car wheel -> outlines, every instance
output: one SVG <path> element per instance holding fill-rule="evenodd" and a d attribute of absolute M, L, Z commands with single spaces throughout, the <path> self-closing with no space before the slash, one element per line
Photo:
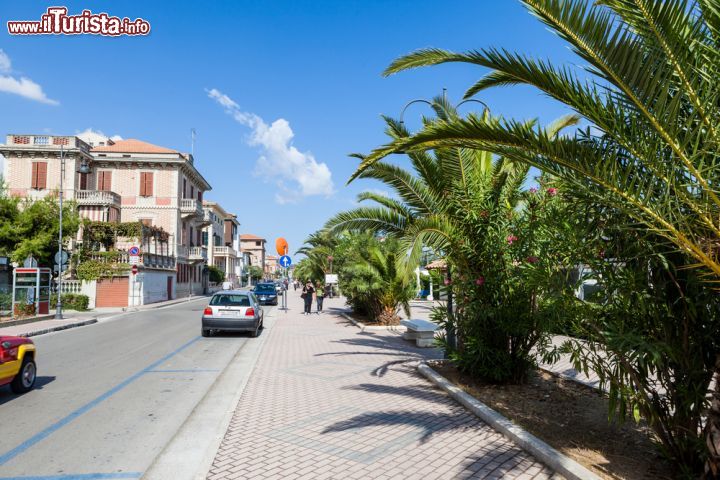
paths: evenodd
<path fill-rule="evenodd" d="M 261 324 L 258 324 L 258 327 L 253 331 L 250 334 L 252 338 L 256 338 L 259 336 L 261 328 Z"/>
<path fill-rule="evenodd" d="M 33 388 L 36 378 L 37 369 L 36 364 L 33 359 L 29 357 L 24 357 L 20 370 L 11 383 L 11 388 L 14 393 L 19 394 L 25 393 L 29 391 Z"/>
<path fill-rule="evenodd" d="M 210 337 L 211 335 L 210 330 L 208 329 L 204 329 L 203 327 L 202 332 L 202 337 Z"/>

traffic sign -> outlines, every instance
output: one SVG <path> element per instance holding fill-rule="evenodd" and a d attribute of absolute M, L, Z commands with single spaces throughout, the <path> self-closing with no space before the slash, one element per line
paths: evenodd
<path fill-rule="evenodd" d="M 138 246 L 132 246 L 128 251 L 129 255 L 132 256 L 138 256 L 140 251 Z"/>
<path fill-rule="evenodd" d="M 281 256 L 278 262 L 283 268 L 288 268 L 292 263 L 290 256 L 286 255 L 282 255 L 284 256 Z"/>
<path fill-rule="evenodd" d="M 135 265 L 139 264 L 139 256 L 130 256 L 129 258 L 129 262 L 131 265 Z"/>
<path fill-rule="evenodd" d="M 138 266 L 133 264 L 131 270 L 133 275 L 136 275 L 138 272 Z"/>
<path fill-rule="evenodd" d="M 54 257 L 55 263 L 57 264 L 61 264 L 65 265 L 68 262 L 69 256 L 68 252 L 64 250 L 61 251 L 56 253 Z"/>
<path fill-rule="evenodd" d="M 276 248 L 278 255 L 287 255 L 289 248 L 287 240 L 282 237 L 276 239 Z"/>

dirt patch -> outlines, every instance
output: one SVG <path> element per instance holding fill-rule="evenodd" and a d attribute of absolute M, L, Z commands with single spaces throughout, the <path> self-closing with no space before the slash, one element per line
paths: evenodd
<path fill-rule="evenodd" d="M 458 372 L 451 364 L 431 363 L 432 368 L 475 397 L 574 460 L 606 479 L 671 479 L 672 473 L 669 464 L 661 457 L 651 439 L 653 434 L 643 423 L 637 424 L 632 421 L 621 424 L 608 422 L 608 403 L 606 397 L 593 389 L 569 380 L 564 380 L 542 371 L 532 375 L 526 385 L 498 385 L 486 384 Z"/>

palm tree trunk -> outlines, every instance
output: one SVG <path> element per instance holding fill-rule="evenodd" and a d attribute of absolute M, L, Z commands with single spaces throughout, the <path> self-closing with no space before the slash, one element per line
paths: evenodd
<path fill-rule="evenodd" d="M 712 401 L 708 418 L 706 429 L 706 444 L 708 451 L 708 457 L 705 465 L 704 480 L 713 480 L 720 479 L 720 354 L 716 355 L 715 373 L 714 378 L 715 382 Z"/>

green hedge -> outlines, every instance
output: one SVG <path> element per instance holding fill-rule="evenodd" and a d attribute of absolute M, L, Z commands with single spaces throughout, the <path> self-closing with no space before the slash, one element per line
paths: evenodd
<path fill-rule="evenodd" d="M 64 309 L 80 311 L 88 310 L 89 300 L 89 296 L 82 294 L 76 294 L 68 293 L 62 295 L 62 305 Z M 50 301 L 51 308 L 56 308 L 57 304 L 57 295 L 52 293 Z"/>

